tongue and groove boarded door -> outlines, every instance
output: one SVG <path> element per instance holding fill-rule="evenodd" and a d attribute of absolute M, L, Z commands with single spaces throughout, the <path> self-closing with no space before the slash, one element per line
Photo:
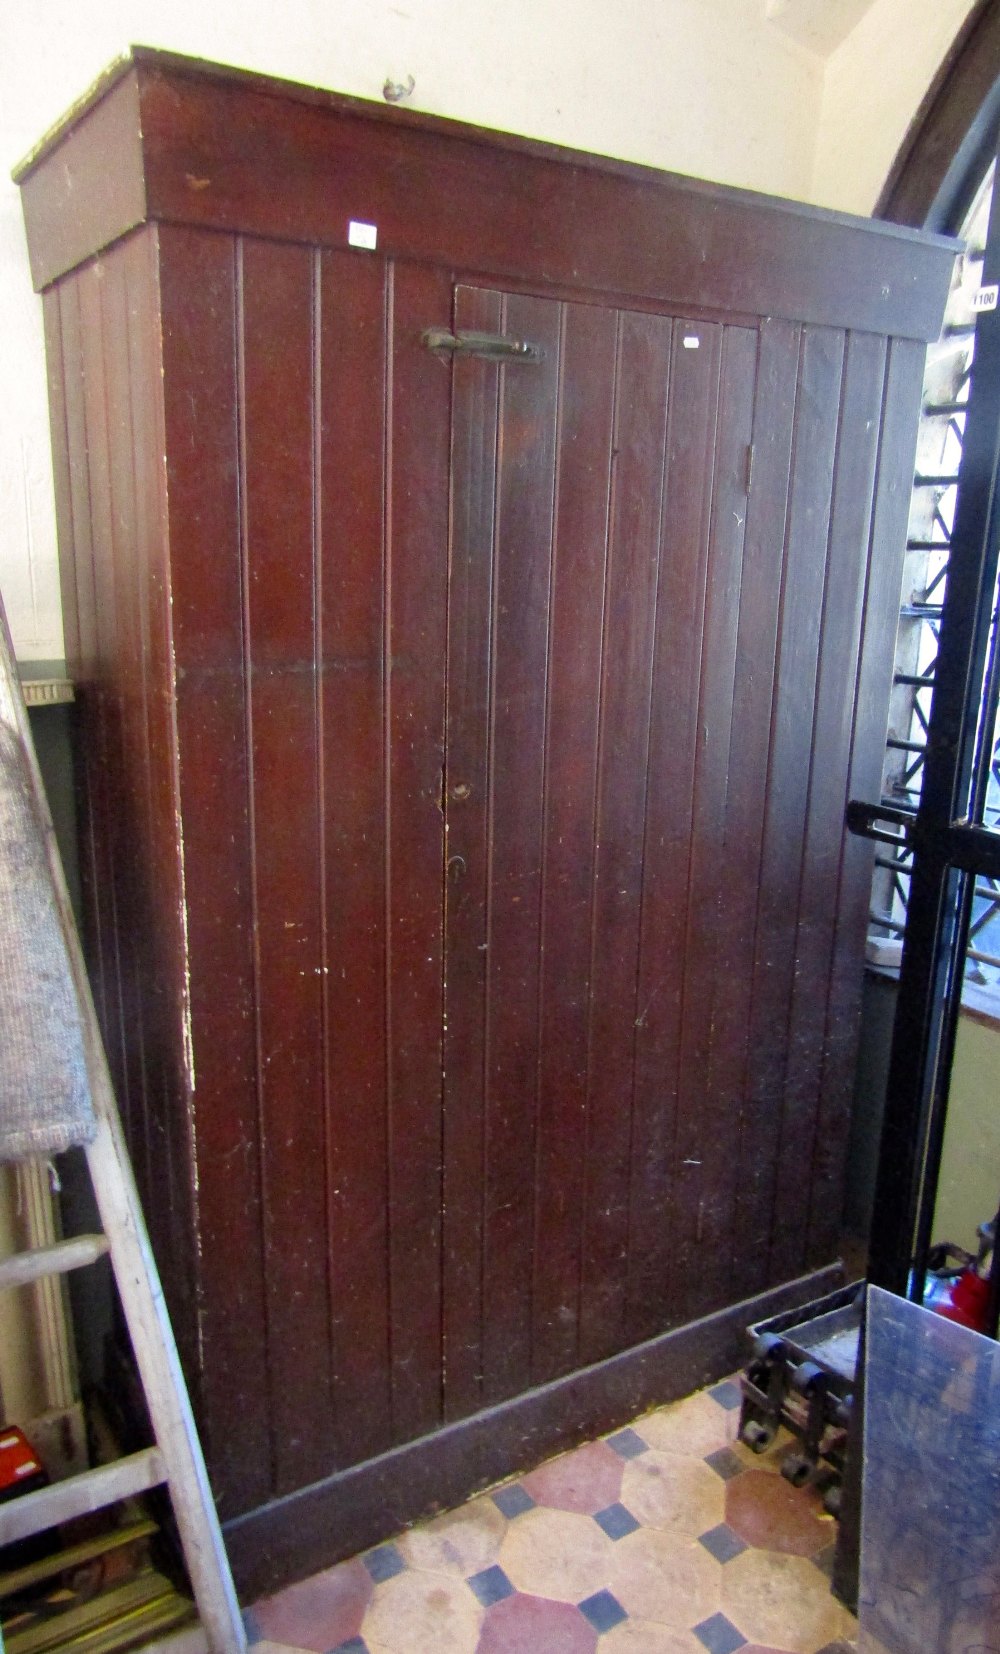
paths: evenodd
<path fill-rule="evenodd" d="M 455 328 L 500 333 L 541 346 L 541 362 L 503 365 L 467 358 L 454 364 L 445 795 L 444 1396 L 446 1417 L 456 1418 L 623 1348 L 677 1321 L 689 1294 L 672 1267 L 677 1247 L 699 1228 L 711 1181 L 678 1177 L 678 1144 L 695 1165 L 707 1116 L 714 1001 L 725 922 L 720 897 L 758 341 L 756 329 L 461 287 L 456 293 Z"/>

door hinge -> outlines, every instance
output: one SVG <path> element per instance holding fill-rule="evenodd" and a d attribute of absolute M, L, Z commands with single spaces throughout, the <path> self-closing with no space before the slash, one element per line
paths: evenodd
<path fill-rule="evenodd" d="M 749 495 L 751 489 L 754 459 L 754 443 L 749 443 L 746 448 L 745 467 L 745 492 Z"/>
<path fill-rule="evenodd" d="M 472 356 L 494 361 L 539 362 L 544 354 L 541 347 L 533 343 L 500 335 L 473 331 L 452 332 L 444 328 L 429 328 L 422 333 L 422 342 L 430 350 L 457 356 Z"/>

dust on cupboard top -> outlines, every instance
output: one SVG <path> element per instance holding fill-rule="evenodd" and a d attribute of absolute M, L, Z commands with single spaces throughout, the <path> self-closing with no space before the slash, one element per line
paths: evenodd
<path fill-rule="evenodd" d="M 378 253 L 449 267 L 464 275 L 513 277 L 554 295 L 586 292 L 660 306 L 748 319 L 769 316 L 925 340 L 937 337 L 957 243 L 945 238 L 696 180 L 135 46 L 110 68 L 13 173 L 22 190 L 34 284 L 39 291 L 140 224 L 155 221 L 246 233 L 328 247 L 344 247 L 352 220 L 376 227 Z"/>

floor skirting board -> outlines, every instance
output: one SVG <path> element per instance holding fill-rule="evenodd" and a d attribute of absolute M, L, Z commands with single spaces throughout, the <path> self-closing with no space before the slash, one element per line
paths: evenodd
<path fill-rule="evenodd" d="M 681 1397 L 744 1366 L 747 1357 L 746 1326 L 824 1295 L 843 1282 L 843 1269 L 837 1263 L 668 1332 L 607 1359 L 434 1432 L 224 1523 L 223 1531 L 241 1600 L 249 1601 L 388 1538 L 428 1514 L 458 1505 L 472 1494 L 587 1439 L 622 1426 L 646 1410 Z"/>

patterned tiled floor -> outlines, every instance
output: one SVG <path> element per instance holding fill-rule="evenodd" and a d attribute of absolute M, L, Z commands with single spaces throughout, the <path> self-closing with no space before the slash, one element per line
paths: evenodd
<path fill-rule="evenodd" d="M 578 1448 L 366 1553 L 259 1602 L 247 1617 L 256 1654 L 704 1654 L 839 1654 L 856 1634 L 856 1623 L 830 1594 L 828 1572 L 835 1530 L 815 1491 L 793 1488 L 778 1472 L 786 1442 L 758 1459 L 736 1440 L 739 1386 L 729 1381 L 637 1420 L 634 1426 Z"/>

